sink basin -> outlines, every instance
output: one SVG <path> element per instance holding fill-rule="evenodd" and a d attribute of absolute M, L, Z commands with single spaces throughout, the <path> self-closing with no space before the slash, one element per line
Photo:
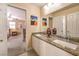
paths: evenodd
<path fill-rule="evenodd" d="M 67 42 L 59 40 L 55 40 L 52 42 L 54 42 L 61 45 L 61 46 L 70 48 L 75 50 L 77 47 L 77 45 Z"/>

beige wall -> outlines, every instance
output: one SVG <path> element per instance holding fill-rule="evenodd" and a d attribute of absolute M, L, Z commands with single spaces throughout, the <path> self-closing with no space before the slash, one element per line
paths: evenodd
<path fill-rule="evenodd" d="M 26 10 L 26 25 L 27 23 L 26 30 L 26 45 L 27 49 L 29 47 L 31 47 L 31 34 L 34 32 L 39 32 L 40 30 L 40 8 L 31 4 L 23 4 L 19 3 L 21 4 L 10 4 L 10 5 L 21 8 Z M 30 15 L 34 15 L 38 17 L 38 26 L 31 26 L 30 23 L 31 22 Z"/>

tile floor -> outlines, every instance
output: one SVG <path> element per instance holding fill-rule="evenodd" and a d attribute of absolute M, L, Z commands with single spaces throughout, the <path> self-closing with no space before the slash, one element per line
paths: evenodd
<path fill-rule="evenodd" d="M 25 47 L 24 43 L 25 45 L 25 42 L 23 42 L 23 38 L 22 35 L 20 35 L 18 36 L 10 37 L 8 40 L 8 56 L 37 56 L 37 54 L 33 49 L 29 51 L 25 51 L 24 45 Z"/>
<path fill-rule="evenodd" d="M 38 56 L 38 55 L 33 49 L 31 50 L 26 52 L 21 54 L 21 55 L 18 56 Z"/>
<path fill-rule="evenodd" d="M 23 38 L 22 33 L 21 35 L 10 37 L 8 40 L 8 56 L 15 56 L 20 54 L 26 51 L 24 51 L 25 47 L 24 49 L 25 44 L 24 46 L 25 42 L 23 42 Z"/>
<path fill-rule="evenodd" d="M 15 48 L 8 48 L 8 56 L 16 56 L 25 52 L 24 49 L 23 49 L 19 47 Z"/>
<path fill-rule="evenodd" d="M 33 49 L 29 51 L 27 51 L 20 49 L 10 49 L 12 50 L 9 49 L 8 57 L 9 56 L 38 56 L 38 55 Z"/>

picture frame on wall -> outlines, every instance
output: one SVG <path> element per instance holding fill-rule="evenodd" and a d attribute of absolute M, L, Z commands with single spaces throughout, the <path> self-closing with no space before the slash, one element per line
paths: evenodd
<path fill-rule="evenodd" d="M 47 28 L 47 18 L 42 18 L 42 31 L 45 31 Z"/>
<path fill-rule="evenodd" d="M 33 15 L 30 16 L 31 20 L 31 25 L 36 26 L 38 25 L 38 17 Z"/>
<path fill-rule="evenodd" d="M 47 18 L 42 18 L 42 26 L 47 26 Z"/>

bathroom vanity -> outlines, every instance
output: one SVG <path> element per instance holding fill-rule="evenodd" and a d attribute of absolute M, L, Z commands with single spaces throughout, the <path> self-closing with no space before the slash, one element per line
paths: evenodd
<path fill-rule="evenodd" d="M 79 48 L 79 43 L 69 40 L 66 39 L 61 37 L 56 36 L 52 36 L 49 38 L 44 34 L 40 33 L 42 34 L 35 34 L 35 32 L 32 36 L 32 48 L 36 51 L 38 55 L 43 56 L 68 56 L 79 55 L 79 50 L 78 46 Z"/>

